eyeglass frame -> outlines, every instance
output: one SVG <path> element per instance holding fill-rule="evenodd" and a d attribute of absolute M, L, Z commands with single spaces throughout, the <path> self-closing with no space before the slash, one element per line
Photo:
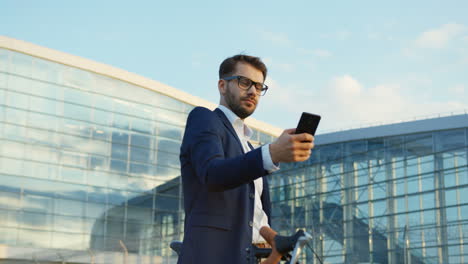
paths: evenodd
<path fill-rule="evenodd" d="M 262 96 L 264 96 L 266 93 L 269 87 L 265 84 L 264 83 L 256 82 L 244 76 L 236 75 L 235 76 L 225 77 L 221 79 L 228 81 L 232 80 L 237 79 L 238 83 L 238 87 L 243 90 L 248 91 L 253 85 L 255 89 L 257 95 Z M 250 81 L 251 82 L 250 86 L 246 88 L 242 88 L 240 85 L 240 79 L 243 78 L 244 78 Z M 256 86 L 258 84 L 260 84 L 262 87 L 259 91 Z"/>

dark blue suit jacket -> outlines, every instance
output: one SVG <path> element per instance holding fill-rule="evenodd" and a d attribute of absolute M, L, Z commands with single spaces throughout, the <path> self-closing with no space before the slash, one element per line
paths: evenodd
<path fill-rule="evenodd" d="M 196 107 L 189 114 L 180 154 L 181 168 L 184 196 L 185 218 L 185 229 L 182 252 L 177 264 L 197 263 L 204 264 L 238 264 L 247 262 L 247 248 L 251 246 L 252 238 L 252 226 L 254 207 L 254 180 L 267 174 L 263 167 L 263 162 L 260 148 L 245 153 L 232 125 L 222 111 L 218 109 L 211 111 L 202 107 Z M 270 220 L 271 210 L 267 178 L 263 178 L 264 190 L 261 198 L 264 209 Z"/>

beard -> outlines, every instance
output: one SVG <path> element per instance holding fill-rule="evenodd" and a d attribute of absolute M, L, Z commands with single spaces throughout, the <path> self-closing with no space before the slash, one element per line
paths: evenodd
<path fill-rule="evenodd" d="M 251 98 L 247 96 L 247 97 L 240 98 L 237 101 L 235 95 L 231 93 L 229 89 L 228 88 L 225 98 L 226 103 L 232 112 L 236 114 L 239 118 L 244 119 L 251 115 L 255 110 L 256 108 L 256 103 L 254 106 L 252 110 L 242 107 L 241 102 L 244 99 Z M 256 100 L 252 99 L 252 100 L 256 102 Z"/>

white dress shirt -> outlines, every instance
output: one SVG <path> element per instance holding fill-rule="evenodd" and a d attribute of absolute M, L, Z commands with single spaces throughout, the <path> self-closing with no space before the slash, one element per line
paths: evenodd
<path fill-rule="evenodd" d="M 253 231 L 252 238 L 252 243 L 264 243 L 265 241 L 258 232 L 262 226 L 268 226 L 268 218 L 262 207 L 262 203 L 260 198 L 263 192 L 263 181 L 262 176 L 254 181 L 255 190 L 254 209 L 254 213 L 252 231 Z M 217 106 L 226 116 L 231 123 L 236 132 L 236 133 L 242 144 L 245 153 L 252 151 L 247 142 L 251 138 L 253 131 L 248 127 L 244 123 L 244 122 L 229 109 L 222 105 Z M 270 173 L 275 171 L 280 168 L 273 163 L 269 149 L 269 143 L 261 147 L 262 154 L 263 164 L 264 169 Z"/>

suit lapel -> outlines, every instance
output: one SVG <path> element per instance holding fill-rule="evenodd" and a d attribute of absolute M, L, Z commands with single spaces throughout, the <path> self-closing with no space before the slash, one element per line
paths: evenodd
<path fill-rule="evenodd" d="M 225 126 L 232 135 L 237 141 L 241 150 L 242 150 L 242 153 L 245 153 L 241 142 L 236 133 L 232 125 L 229 121 L 225 115 L 220 109 L 216 108 L 214 111 L 220 118 Z"/>

